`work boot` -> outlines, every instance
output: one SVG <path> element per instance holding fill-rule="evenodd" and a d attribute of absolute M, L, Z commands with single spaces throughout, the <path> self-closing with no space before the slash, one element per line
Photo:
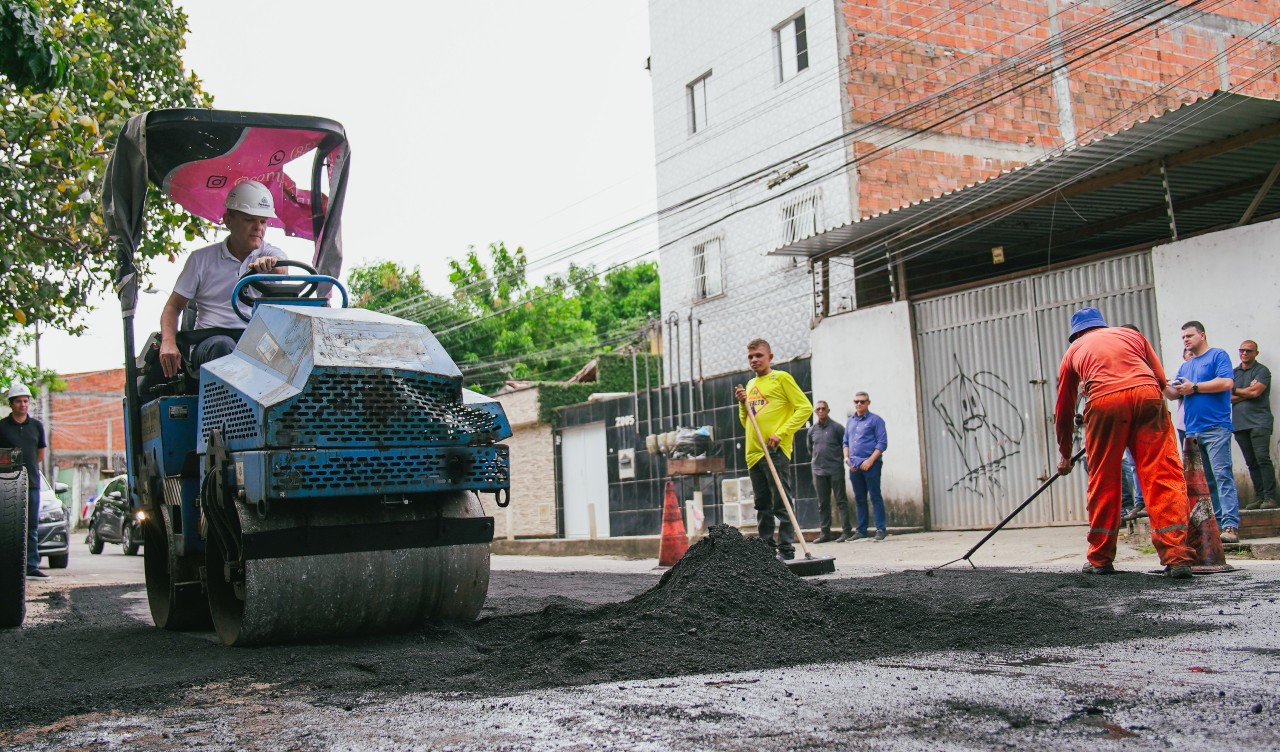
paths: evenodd
<path fill-rule="evenodd" d="M 1253 510 L 1260 509 L 1263 503 L 1263 500 L 1255 498 L 1246 503 L 1240 505 L 1240 510 Z"/>
<path fill-rule="evenodd" d="M 1239 543 L 1238 529 L 1235 527 L 1224 527 L 1221 532 L 1220 539 L 1222 543 Z"/>
<path fill-rule="evenodd" d="M 1191 566 L 1186 564 L 1175 565 L 1167 566 L 1164 575 L 1165 577 L 1173 579 L 1192 579 L 1193 573 Z"/>
<path fill-rule="evenodd" d="M 874 540 L 878 542 L 885 540 L 887 536 L 887 532 L 884 530 L 877 530 Z"/>
<path fill-rule="evenodd" d="M 849 532 L 845 532 L 840 535 L 835 541 L 841 543 L 851 540 L 853 538 L 853 534 Z"/>
<path fill-rule="evenodd" d="M 42 571 L 38 569 L 31 569 L 33 570 L 28 570 L 26 576 L 30 578 L 47 578 L 48 575 Z"/>
<path fill-rule="evenodd" d="M 783 561 L 790 560 L 795 558 L 795 553 L 794 549 L 790 550 L 785 550 L 779 549 L 777 555 L 779 559 Z"/>
<path fill-rule="evenodd" d="M 813 543 L 818 544 L 822 543 L 833 542 L 837 540 L 837 536 L 830 532 L 823 532 L 822 534 L 813 540 Z"/>
<path fill-rule="evenodd" d="M 1262 510 L 1267 510 L 1280 508 L 1280 503 L 1275 499 L 1267 499 L 1262 501 L 1258 508 Z"/>
<path fill-rule="evenodd" d="M 1115 574 L 1116 570 L 1114 568 L 1113 564 L 1109 563 L 1100 566 L 1096 566 L 1090 563 L 1086 563 L 1081 570 L 1082 573 L 1087 574 L 1108 575 Z"/>
<path fill-rule="evenodd" d="M 850 542 L 854 542 L 868 539 L 870 537 L 865 533 L 859 532 L 855 532 L 849 536 L 847 540 Z"/>

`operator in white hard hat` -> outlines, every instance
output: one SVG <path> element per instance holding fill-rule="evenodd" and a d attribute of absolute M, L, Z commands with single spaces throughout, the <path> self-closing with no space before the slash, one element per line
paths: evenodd
<path fill-rule="evenodd" d="M 195 328 L 221 330 L 205 337 L 192 347 L 190 359 L 194 368 L 231 353 L 245 325 L 233 309 L 230 297 L 236 283 L 246 272 L 273 273 L 276 260 L 287 258 L 282 250 L 265 242 L 264 236 L 269 220 L 276 218 L 273 196 L 268 188 L 260 182 L 249 180 L 238 184 L 230 190 L 226 198 L 223 221 L 229 233 L 225 240 L 194 251 L 187 260 L 161 315 L 161 342 L 159 356 L 161 367 L 166 377 L 171 378 L 181 369 L 181 357 L 176 338 L 180 316 L 190 301 L 194 300 L 197 308 Z"/>

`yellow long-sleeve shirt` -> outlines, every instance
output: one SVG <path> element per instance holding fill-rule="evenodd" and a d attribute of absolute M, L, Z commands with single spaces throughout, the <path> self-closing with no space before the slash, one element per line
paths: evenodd
<path fill-rule="evenodd" d="M 747 403 L 740 403 L 740 419 L 746 431 L 746 459 L 748 467 L 752 467 L 764 457 L 765 447 L 751 426 L 747 408 L 748 404 L 755 408 L 757 422 L 765 439 L 776 434 L 781 440 L 779 447 L 789 459 L 792 455 L 794 434 L 809 420 L 813 409 L 812 405 L 791 375 L 783 371 L 771 370 L 768 374 L 752 378 L 746 385 Z"/>

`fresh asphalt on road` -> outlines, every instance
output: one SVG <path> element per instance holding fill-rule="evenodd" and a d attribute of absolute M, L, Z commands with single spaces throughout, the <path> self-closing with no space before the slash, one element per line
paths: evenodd
<path fill-rule="evenodd" d="M 851 615 L 840 620 L 809 618 L 789 599 L 788 627 L 750 639 L 719 639 L 711 624 L 689 637 L 624 602 L 657 584 L 652 562 L 605 558 L 494 557 L 489 618 L 472 629 L 249 650 L 223 648 L 206 635 L 161 633 L 148 623 L 139 557 L 126 557 L 113 545 L 98 557 L 77 546 L 68 568 L 30 586 L 28 625 L 1 634 L 0 747 L 7 749 L 453 749 L 457 750 L 716 749 L 1185 749 L 1276 750 L 1280 741 L 1280 562 L 1235 560 L 1242 571 L 1176 584 L 1148 575 L 1155 558 L 1123 545 L 1116 578 L 1075 574 L 1083 555 L 1083 530 L 1075 527 L 1004 531 L 976 556 L 977 572 L 960 563 L 927 579 L 918 570 L 961 556 L 981 533 L 932 533 L 817 548 L 837 557 L 838 573 L 796 593 Z M 719 598 L 715 583 L 691 579 L 689 591 L 663 605 L 662 619 L 707 618 L 698 598 Z M 769 592 L 759 592 L 715 628 L 730 632 L 772 623 Z M 549 654 L 566 656 L 542 676 L 509 667 Z M 608 631 L 617 666 L 588 647 Z M 635 668 L 627 660 L 646 651 L 668 654 Z M 828 630 L 844 622 L 850 637 Z"/>

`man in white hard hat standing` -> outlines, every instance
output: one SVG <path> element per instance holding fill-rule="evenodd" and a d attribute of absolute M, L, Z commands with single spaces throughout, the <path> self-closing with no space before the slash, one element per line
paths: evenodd
<path fill-rule="evenodd" d="M 194 368 L 232 352 L 245 323 L 234 313 L 230 297 L 236 283 L 246 272 L 265 273 L 274 271 L 276 260 L 287 258 L 280 249 L 265 242 L 264 235 L 269 221 L 276 218 L 272 193 L 258 181 L 245 181 L 232 188 L 227 195 L 223 221 L 230 234 L 222 241 L 195 251 L 189 257 L 164 308 L 161 319 L 160 365 L 166 377 L 172 378 L 181 369 L 181 356 L 176 340 L 179 318 L 190 301 L 196 301 L 197 313 L 195 328 L 221 330 L 204 338 L 193 347 L 190 356 Z"/>
<path fill-rule="evenodd" d="M 16 448 L 22 451 L 23 462 L 27 470 L 28 488 L 28 506 L 27 523 L 28 533 L 26 573 L 28 577 L 42 578 L 48 576 L 39 570 L 40 555 L 38 548 L 38 533 L 40 486 L 39 466 L 43 462 L 46 445 L 43 423 L 29 416 L 31 392 L 24 384 L 14 382 L 6 392 L 11 414 L 0 420 L 0 448 Z"/>

